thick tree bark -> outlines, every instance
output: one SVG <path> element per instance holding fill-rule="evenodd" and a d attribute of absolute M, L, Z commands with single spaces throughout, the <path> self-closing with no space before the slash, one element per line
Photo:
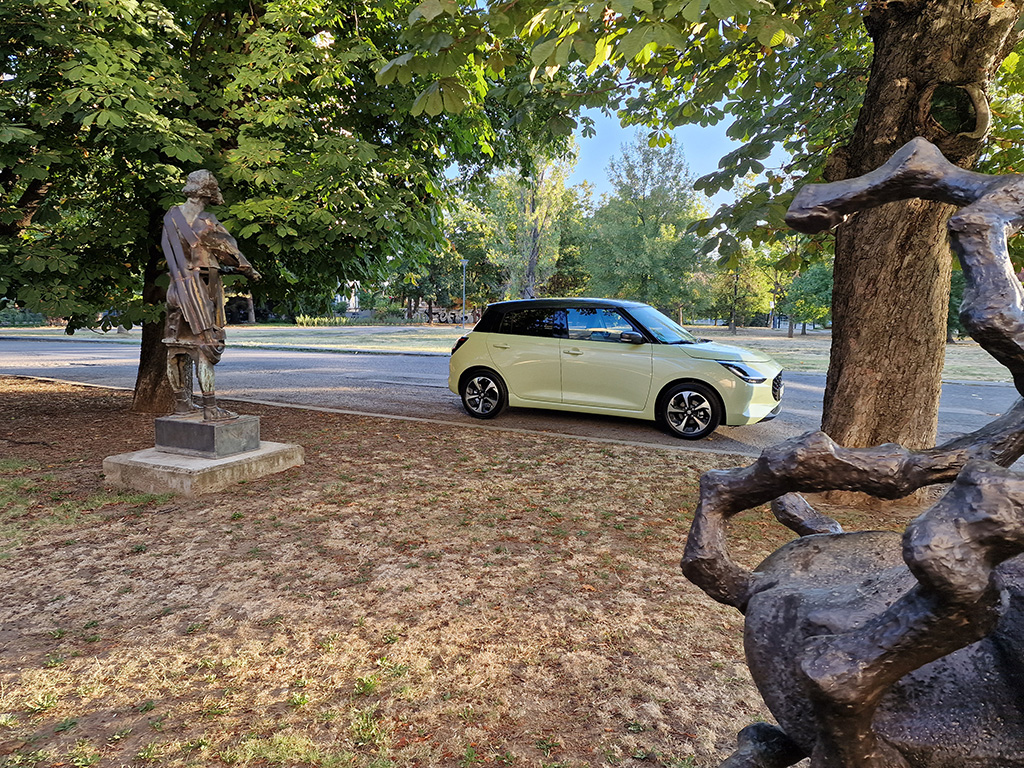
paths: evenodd
<path fill-rule="evenodd" d="M 893 441 L 914 449 L 934 445 L 944 348 L 951 259 L 945 228 L 952 206 L 915 200 L 890 204 L 859 213 L 837 230 L 833 308 L 833 343 L 826 387 L 822 429 L 840 444 L 853 447 Z M 826 172 L 828 180 L 850 178 L 877 168 L 912 137 L 923 136 L 936 144 L 950 161 L 966 169 L 976 161 L 987 126 L 988 110 L 984 95 L 996 70 L 1020 35 L 1013 29 L 1022 9 L 1017 3 L 995 4 L 938 0 L 874 4 L 864 22 L 874 42 L 874 57 L 864 102 L 850 143 L 833 153 Z M 974 119 L 962 126 L 940 125 L 931 109 L 936 91 L 974 105 Z"/>
<path fill-rule="evenodd" d="M 132 412 L 162 414 L 172 412 L 174 398 L 167 376 L 167 358 L 166 347 L 162 341 L 164 334 L 164 324 L 162 316 L 157 322 L 143 323 L 139 365 L 132 406 Z M 157 279 L 163 272 L 163 255 L 158 243 L 162 224 L 163 212 L 154 205 L 150 213 L 149 235 L 147 244 L 148 260 L 144 271 L 143 300 L 147 305 L 164 306 L 166 297 L 166 289 L 157 283 Z"/>

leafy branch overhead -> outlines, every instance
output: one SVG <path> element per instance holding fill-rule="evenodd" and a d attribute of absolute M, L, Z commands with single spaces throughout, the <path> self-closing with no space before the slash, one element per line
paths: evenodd
<path fill-rule="evenodd" d="M 562 119 L 548 121 L 550 130 L 574 131 L 582 108 L 614 110 L 624 124 L 648 126 L 651 145 L 670 142 L 669 129 L 682 124 L 712 125 L 728 120 L 728 136 L 741 146 L 721 159 L 719 169 L 696 181 L 697 189 L 709 195 L 734 188 L 739 180 L 757 177 L 739 196 L 739 202 L 704 220 L 696 230 L 708 240 L 708 249 L 728 256 L 747 238 L 757 244 L 785 237 L 783 218 L 794 182 L 820 179 L 828 156 L 849 137 L 865 94 L 872 48 L 863 18 L 875 5 L 822 0 L 800 3 L 784 0 L 616 0 L 577 5 L 545 0 L 480 4 L 450 0 L 425 0 L 410 13 L 399 50 L 377 73 L 377 84 L 411 83 L 419 89 L 419 109 L 461 112 L 494 97 L 526 112 L 538 99 L 556 107 Z M 1013 126 L 1021 107 L 1019 99 L 1002 101 L 1004 125 Z M 1015 52 L 999 74 L 1007 83 L 1017 83 Z M 1007 144 L 1015 132 L 1009 127 L 1001 132 Z M 515 71 L 526 75 L 512 85 L 508 81 Z"/>
<path fill-rule="evenodd" d="M 373 80 L 388 75 L 381 49 L 395 41 L 415 3 L 382 4 L 275 0 L 256 5 L 240 0 L 216 4 L 139 0 L 11 0 L 0 5 L 0 287 L 0 297 L 54 317 L 71 317 L 71 329 L 94 324 L 99 313 L 115 307 L 128 322 L 158 319 L 163 304 L 140 294 L 159 269 L 159 216 L 179 198 L 186 173 L 206 166 L 220 178 L 227 202 L 218 215 L 265 277 L 258 287 L 262 298 L 286 305 L 307 297 L 329 298 L 341 282 L 374 276 L 390 258 L 425 258 L 442 244 L 440 206 L 445 194 L 445 170 L 452 161 L 477 161 L 483 147 L 498 163 L 517 156 L 515 137 L 495 143 L 491 112 L 506 117 L 495 106 L 459 114 L 485 91 L 479 83 L 468 89 L 461 79 L 441 78 L 422 93 L 400 79 L 384 91 Z"/>

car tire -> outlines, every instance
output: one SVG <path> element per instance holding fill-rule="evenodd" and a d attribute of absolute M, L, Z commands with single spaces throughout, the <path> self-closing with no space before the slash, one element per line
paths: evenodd
<path fill-rule="evenodd" d="M 677 384 L 664 391 L 659 398 L 656 414 L 658 422 L 668 434 L 682 439 L 699 440 L 709 435 L 721 424 L 723 411 L 718 395 L 709 387 L 699 383 L 692 382 Z"/>
<path fill-rule="evenodd" d="M 499 415 L 507 406 L 508 398 L 506 385 L 498 374 L 488 369 L 476 369 L 468 372 L 464 375 L 460 384 L 460 393 L 463 405 L 467 413 L 474 418 L 483 419 L 490 419 Z"/>

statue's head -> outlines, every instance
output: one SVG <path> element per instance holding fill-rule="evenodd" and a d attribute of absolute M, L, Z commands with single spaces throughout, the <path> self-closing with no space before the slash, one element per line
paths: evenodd
<path fill-rule="evenodd" d="M 224 203 L 216 178 L 209 170 L 201 169 L 189 174 L 186 184 L 182 190 L 187 198 L 199 198 L 216 206 Z"/>

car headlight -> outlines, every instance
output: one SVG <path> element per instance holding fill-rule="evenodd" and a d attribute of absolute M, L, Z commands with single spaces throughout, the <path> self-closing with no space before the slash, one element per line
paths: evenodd
<path fill-rule="evenodd" d="M 746 383 L 755 384 L 764 383 L 768 378 L 756 370 L 744 364 L 733 362 L 717 361 L 721 365 Z"/>

